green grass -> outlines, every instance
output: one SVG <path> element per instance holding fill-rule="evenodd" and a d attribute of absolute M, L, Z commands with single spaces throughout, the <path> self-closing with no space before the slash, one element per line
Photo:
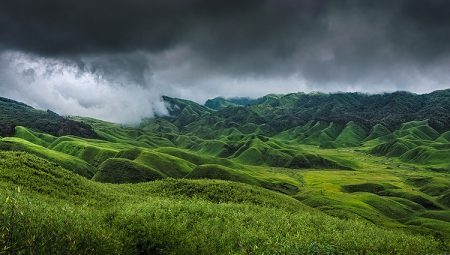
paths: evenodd
<path fill-rule="evenodd" d="M 101 182 L 112 183 L 131 183 L 144 182 L 156 180 L 165 178 L 166 176 L 158 171 L 146 166 L 127 159 L 117 158 L 110 158 L 105 161 L 100 165 L 98 170 L 94 176 L 93 175 L 93 180 Z"/>
<path fill-rule="evenodd" d="M 198 179 L 211 179 L 226 180 L 257 185 L 258 185 L 258 181 L 250 176 L 241 171 L 234 170 L 230 168 L 224 166 L 218 165 L 211 164 L 207 165 L 202 165 L 198 166 L 191 171 L 185 178 Z"/>
<path fill-rule="evenodd" d="M 341 132 L 337 138 L 336 138 L 335 142 L 338 146 L 347 147 L 359 146 L 364 139 L 365 139 L 367 134 L 365 130 L 364 129 L 353 122 L 349 122 Z"/>
<path fill-rule="evenodd" d="M 397 157 L 402 155 L 412 149 L 416 147 L 417 146 L 413 143 L 409 141 L 401 139 L 397 139 L 392 141 L 378 145 L 371 150 L 371 154 L 372 153 L 376 155 L 380 155 L 392 157 Z"/>
<path fill-rule="evenodd" d="M 449 131 L 442 133 L 436 140 L 436 141 L 446 143 L 450 142 L 450 131 Z"/>
<path fill-rule="evenodd" d="M 216 156 L 222 154 L 226 145 L 226 143 L 221 141 L 215 140 L 208 140 L 201 143 L 195 145 L 190 148 L 190 149 L 199 153 L 199 154 Z"/>
<path fill-rule="evenodd" d="M 94 175 L 96 169 L 84 161 L 76 157 L 63 153 L 52 150 L 46 148 L 32 143 L 27 141 L 20 138 L 12 137 L 5 138 L 1 138 L 0 145 L 1 150 L 18 151 L 23 151 L 31 153 L 43 158 L 47 159 L 61 166 L 82 176 L 90 178 Z"/>
<path fill-rule="evenodd" d="M 387 190 L 390 189 L 395 189 L 399 188 L 395 186 L 390 184 L 376 183 L 363 183 L 359 184 L 355 184 L 343 185 L 342 188 L 345 192 L 351 192 L 349 193 L 358 192 L 367 192 L 377 194 L 381 194 Z"/>
<path fill-rule="evenodd" d="M 389 190 L 383 193 L 386 194 L 384 195 L 399 197 L 407 199 L 421 205 L 426 208 L 429 209 L 442 209 L 442 206 L 435 201 L 434 199 L 429 196 L 425 194 L 414 191 L 394 190 Z"/>
<path fill-rule="evenodd" d="M 136 162 L 154 169 L 169 177 L 176 177 L 180 178 L 186 176 L 190 172 L 191 172 L 195 165 L 183 159 L 175 157 L 171 155 L 158 152 L 154 151 L 143 151 L 134 161 Z"/>
<path fill-rule="evenodd" d="M 46 147 L 50 144 L 55 140 L 56 140 L 56 137 L 48 134 L 32 131 L 24 127 L 20 126 L 16 126 L 15 129 L 15 136 L 23 139 L 35 144 L 40 145 Z"/>
<path fill-rule="evenodd" d="M 412 149 L 403 154 L 399 157 L 404 161 L 418 163 L 425 165 L 431 165 L 443 163 L 450 163 L 446 160 L 450 158 L 450 149 L 439 150 L 425 146 L 419 146 Z"/>
<path fill-rule="evenodd" d="M 85 161 L 94 166 L 98 166 L 107 159 L 115 157 L 118 152 L 118 149 L 113 147 L 113 144 L 110 143 L 105 145 L 104 143 L 92 142 L 80 140 L 75 140 L 73 141 L 61 141 L 56 144 L 52 142 L 51 148 L 52 150 L 61 152 L 70 155 L 77 157 Z"/>
<path fill-rule="evenodd" d="M 438 201 L 442 204 L 446 206 L 448 207 L 446 208 L 450 208 L 450 192 L 447 190 L 446 192 L 442 194 L 443 195 L 439 197 Z"/>
<path fill-rule="evenodd" d="M 445 247 L 430 236 L 415 235 L 401 230 L 388 230 L 360 220 L 341 220 L 306 207 L 301 203 L 285 195 L 248 185 L 229 182 L 205 180 L 177 180 L 171 179 L 131 185 L 103 184 L 91 181 L 72 173 L 30 154 L 14 152 L 1 152 L 0 165 L 1 206 L 2 224 L 0 228 L 0 243 L 6 253 L 60 253 L 65 254 L 81 253 L 134 254 L 139 253 L 192 254 L 263 254 L 317 254 L 334 253 L 359 254 L 363 253 L 376 254 L 409 254 L 442 253 Z"/>
<path fill-rule="evenodd" d="M 234 168 L 239 168 L 243 167 L 230 160 L 196 153 L 186 150 L 177 148 L 163 147 L 164 148 L 159 148 L 155 150 L 162 153 L 171 155 L 176 157 L 181 158 L 192 163 L 196 165 L 211 164 L 216 164 Z"/>
<path fill-rule="evenodd" d="M 388 135 L 391 133 L 390 130 L 381 124 L 377 124 L 372 127 L 372 128 L 369 135 L 364 139 L 367 141 L 371 140 Z"/>

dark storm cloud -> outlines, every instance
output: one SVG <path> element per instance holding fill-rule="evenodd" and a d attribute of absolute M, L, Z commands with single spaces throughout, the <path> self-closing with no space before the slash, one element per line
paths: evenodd
<path fill-rule="evenodd" d="M 78 56 L 86 54 L 102 55 L 140 51 L 161 52 L 180 45 L 188 45 L 197 57 L 207 62 L 206 67 L 216 66 L 229 72 L 266 71 L 278 66 L 274 61 L 288 57 L 297 47 L 303 36 L 318 28 L 316 19 L 325 7 L 326 1 L 303 0 L 299 1 L 226 1 L 184 0 L 154 0 L 150 1 L 138 0 L 103 0 L 91 1 L 59 0 L 19 0 L 17 1 L 2 1 L 0 12 L 0 43 L 6 48 L 35 53 L 39 55 L 72 59 L 83 65 Z M 141 69 L 148 67 L 143 62 L 140 66 L 132 64 L 141 60 L 118 61 L 116 57 L 114 61 L 125 65 L 121 67 L 132 76 Z M 96 70 L 101 72 L 116 73 L 111 68 L 114 64 L 105 59 L 99 59 L 94 64 Z"/>
<path fill-rule="evenodd" d="M 341 36 L 358 32 L 368 36 L 366 40 L 370 40 L 373 26 L 383 26 L 385 43 L 406 54 L 418 57 L 426 57 L 439 55 L 449 49 L 450 27 L 450 2 L 445 0 L 357 1 L 295 0 L 258 0 L 236 1 L 184 0 L 98 0 L 94 1 L 56 0 L 2 0 L 0 8 L 0 40 L 5 47 L 51 55 L 108 52 L 119 52 L 139 50 L 160 51 L 181 43 L 187 43 L 211 57 L 223 58 L 228 57 L 240 57 L 244 53 L 267 53 L 283 59 L 305 46 L 324 40 L 336 40 L 329 20 L 334 18 L 333 22 L 344 22 L 351 17 L 357 26 L 359 18 L 368 25 L 360 28 L 365 31 L 352 31 L 352 27 L 348 27 L 348 31 L 339 31 Z M 367 48 L 378 47 L 377 40 L 371 42 L 357 41 L 349 46 L 363 51 Z"/>
<path fill-rule="evenodd" d="M 16 0 L 0 0 L 0 51 L 28 54 L 27 61 L 46 65 L 47 70 L 55 66 L 76 67 L 71 82 L 86 73 L 115 89 L 135 85 L 143 89 L 148 88 L 159 93 L 186 97 L 200 101 L 213 96 L 259 96 L 264 93 L 319 90 L 323 91 L 352 90 L 371 92 L 389 91 L 398 89 L 424 92 L 450 86 L 450 0 L 382 0 L 378 1 L 360 0 L 230 0 L 226 1 L 204 0 Z M 12 84 L 28 81 L 36 65 L 22 71 Z M 98 104 L 77 99 L 86 107 Z M 40 57 L 51 61 L 35 60 Z M 64 92 L 63 97 L 72 96 Z"/>

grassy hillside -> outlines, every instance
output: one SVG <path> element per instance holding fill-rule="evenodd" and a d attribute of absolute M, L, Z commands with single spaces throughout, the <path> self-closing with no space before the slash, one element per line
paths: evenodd
<path fill-rule="evenodd" d="M 94 254 L 329 254 L 437 254 L 450 252 L 450 132 L 448 111 L 433 112 L 437 109 L 448 109 L 448 91 L 438 91 L 427 95 L 418 95 L 402 92 L 379 95 L 366 95 L 354 93 L 268 95 L 257 100 L 216 98 L 204 106 L 188 100 L 164 97 L 170 115 L 144 120 L 136 126 L 122 125 L 84 117 L 51 117 L 50 127 L 68 121 L 93 132 L 95 136 L 66 132 L 54 132 L 36 121 L 21 121 L 33 113 L 45 121 L 48 116 L 21 103 L 4 99 L 0 104 L 0 112 L 9 111 L 12 103 L 16 118 L 9 114 L 7 119 L 16 121 L 9 133 L 0 140 L 0 248 L 2 253 L 11 254 L 33 253 Z"/>
<path fill-rule="evenodd" d="M 99 166 L 98 170 L 92 179 L 96 181 L 108 183 L 131 183 L 153 181 L 153 180 L 162 179 L 167 176 L 158 171 L 146 166 L 127 159 L 115 158 L 110 158 L 105 161 Z"/>
<path fill-rule="evenodd" d="M 98 137 L 89 125 L 63 117 L 49 110 L 45 111 L 35 109 L 25 104 L 6 98 L 0 97 L 0 136 L 9 136 L 15 133 L 14 129 L 17 126 L 24 126 L 53 135 L 64 135 L 71 134 L 83 137 Z"/>
<path fill-rule="evenodd" d="M 95 168 L 90 165 L 86 162 L 70 155 L 52 150 L 46 148 L 32 143 L 27 141 L 20 138 L 11 137 L 1 139 L 0 144 L 1 150 L 14 151 L 24 151 L 38 156 L 46 159 L 80 175 L 89 178 L 93 176 L 95 172 Z"/>
<path fill-rule="evenodd" d="M 287 254 L 310 253 L 384 254 L 388 253 L 407 254 L 436 253 L 443 252 L 443 246 L 428 236 L 418 236 L 399 230 L 386 230 L 358 220 L 340 220 L 307 208 L 301 203 L 285 195 L 242 184 L 214 181 L 165 180 L 136 185 L 106 185 L 87 180 L 33 155 L 13 152 L 2 152 L 0 159 L 0 184 L 5 192 L 2 192 L 2 222 L 0 240 L 4 253 L 120 253 L 212 254 L 282 253 Z"/>

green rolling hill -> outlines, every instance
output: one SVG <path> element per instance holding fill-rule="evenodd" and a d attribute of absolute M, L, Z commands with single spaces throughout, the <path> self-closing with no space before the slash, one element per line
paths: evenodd
<path fill-rule="evenodd" d="M 138 125 L 130 126 L 84 117 L 62 117 L 50 111 L 42 111 L 13 100 L 0 98 L 0 211 L 0 251 L 9 254 L 177 254 L 443 254 L 450 252 L 450 89 L 422 95 L 400 92 L 372 95 L 356 93 L 295 93 L 284 95 L 268 95 L 258 99 L 238 98 L 217 98 L 209 100 L 204 105 L 183 99 L 163 97 L 170 114 L 144 120 Z"/>

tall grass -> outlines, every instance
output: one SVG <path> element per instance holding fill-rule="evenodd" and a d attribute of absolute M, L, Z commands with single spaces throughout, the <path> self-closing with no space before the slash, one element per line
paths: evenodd
<path fill-rule="evenodd" d="M 278 209 L 246 204 L 224 203 L 217 204 L 200 199 L 180 199 L 155 197 L 150 201 L 143 203 L 119 203 L 108 209 L 77 206 L 62 202 L 49 203 L 36 200 L 25 200 L 20 194 L 9 193 L 3 200 L 1 211 L 0 243 L 4 254 L 345 254 L 423 254 L 433 252 L 442 252 L 437 242 L 428 237 L 416 236 L 399 231 L 381 229 L 369 223 L 355 220 L 344 221 L 320 213 L 300 212 L 292 213 Z"/>

